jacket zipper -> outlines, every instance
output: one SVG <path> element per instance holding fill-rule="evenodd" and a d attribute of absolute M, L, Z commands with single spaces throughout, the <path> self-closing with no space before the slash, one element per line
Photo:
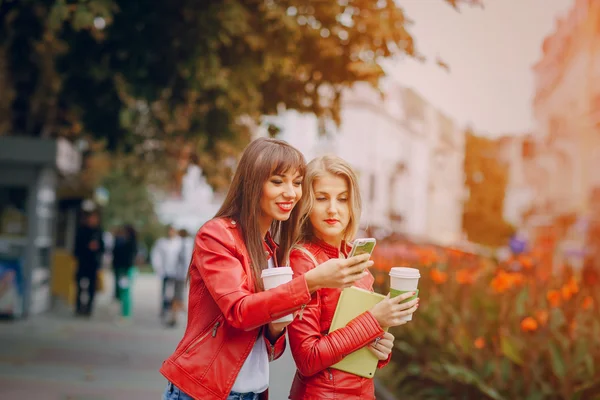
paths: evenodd
<path fill-rule="evenodd" d="M 329 379 L 330 381 L 333 380 L 333 376 L 332 372 L 330 368 L 327 368 L 328 373 L 329 375 Z M 328 336 L 328 333 L 326 333 L 322 336 Z"/>
<path fill-rule="evenodd" d="M 274 345 L 269 343 L 270 349 L 270 360 L 271 362 L 274 361 L 275 357 L 275 347 Z"/>
<path fill-rule="evenodd" d="M 211 331 L 209 330 L 202 335 L 202 336 L 197 339 L 187 348 L 185 352 L 186 354 L 190 352 L 194 348 L 211 333 Z M 217 330 L 220 325 L 220 321 L 217 321 L 213 327 L 212 332 L 212 337 L 216 337 Z"/>
<path fill-rule="evenodd" d="M 306 306 L 306 304 L 303 304 L 300 309 L 299 316 L 299 320 L 302 320 L 303 318 L 303 313 Z"/>
<path fill-rule="evenodd" d="M 213 338 L 216 337 L 217 332 L 217 328 L 218 329 L 220 325 L 220 321 L 217 321 L 213 328 L 212 332 L 212 336 Z"/>

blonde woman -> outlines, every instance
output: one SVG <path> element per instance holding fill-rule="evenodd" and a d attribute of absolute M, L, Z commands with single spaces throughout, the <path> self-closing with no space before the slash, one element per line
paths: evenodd
<path fill-rule="evenodd" d="M 328 334 L 342 288 L 318 290 L 301 314 L 288 328 L 290 346 L 297 368 L 289 399 L 302 400 L 341 398 L 375 399 L 373 380 L 330 368 L 347 354 L 366 346 L 380 359 L 379 367 L 383 367 L 388 361 L 392 350 L 394 337 L 382 328 L 402 325 L 401 318 L 415 311 L 418 307 L 418 298 L 403 304 L 399 303 L 415 295 L 410 292 L 392 299 L 387 298 L 368 311 L 358 316 L 345 327 Z M 361 213 L 361 200 L 356 176 L 351 167 L 343 159 L 333 156 L 324 156 L 311 161 L 307 167 L 303 187 L 306 198 L 301 210 L 300 231 L 296 244 L 290 254 L 290 263 L 296 277 L 312 271 L 316 265 L 331 259 L 345 258 L 351 248 L 349 242 L 357 232 Z M 364 277 L 352 285 L 372 291 L 373 276 L 367 272 Z"/>

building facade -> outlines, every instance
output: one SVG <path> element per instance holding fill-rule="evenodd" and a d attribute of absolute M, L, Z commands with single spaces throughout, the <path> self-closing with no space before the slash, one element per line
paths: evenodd
<path fill-rule="evenodd" d="M 570 212 L 584 214 L 590 210 L 590 195 L 595 187 L 600 187 L 600 174 L 595 173 L 600 167 L 600 0 L 576 0 L 572 9 L 565 17 L 557 20 L 555 31 L 544 40 L 542 57 L 533 68 L 535 79 L 535 93 L 533 109 L 537 124 L 534 136 L 536 158 L 539 178 L 545 180 L 544 184 L 536 194 L 534 206 L 542 213 L 552 216 Z"/>
<path fill-rule="evenodd" d="M 463 171 L 464 151 L 464 132 L 448 117 L 435 108 L 413 90 L 392 82 L 387 82 L 385 94 L 380 93 L 366 84 L 359 84 L 342 94 L 342 122 L 339 127 L 318 121 L 313 116 L 301 115 L 295 112 L 287 112 L 277 117 L 275 122 L 283 129 L 280 137 L 300 149 L 309 160 L 316 156 L 329 153 L 336 154 L 350 162 L 358 173 L 363 201 L 362 226 L 384 235 L 394 232 L 406 234 L 444 244 L 459 242 L 462 237 L 461 218 L 465 192 Z"/>

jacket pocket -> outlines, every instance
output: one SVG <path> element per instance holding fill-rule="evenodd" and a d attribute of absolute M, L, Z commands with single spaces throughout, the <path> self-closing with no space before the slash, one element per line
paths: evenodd
<path fill-rule="evenodd" d="M 210 324 L 208 328 L 195 339 L 191 343 L 185 350 L 183 354 L 187 355 L 191 352 L 199 345 L 210 338 L 215 338 L 218 330 L 222 324 L 224 318 L 221 314 L 217 319 Z"/>

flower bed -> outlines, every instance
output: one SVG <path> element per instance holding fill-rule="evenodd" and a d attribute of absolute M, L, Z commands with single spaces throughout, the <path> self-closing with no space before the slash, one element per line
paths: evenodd
<path fill-rule="evenodd" d="M 421 305 L 412 322 L 391 330 L 396 337 L 393 360 L 389 367 L 378 372 L 378 377 L 398 398 L 423 399 L 600 399 L 600 315 L 599 311 L 600 288 L 567 272 L 555 277 L 532 256 L 522 256 L 501 264 L 456 250 L 433 248 L 414 248 L 410 250 L 402 246 L 380 245 L 373 255 L 377 293 L 388 293 L 389 269 L 394 266 L 412 266 L 420 269 L 422 278 L 419 282 Z"/>

